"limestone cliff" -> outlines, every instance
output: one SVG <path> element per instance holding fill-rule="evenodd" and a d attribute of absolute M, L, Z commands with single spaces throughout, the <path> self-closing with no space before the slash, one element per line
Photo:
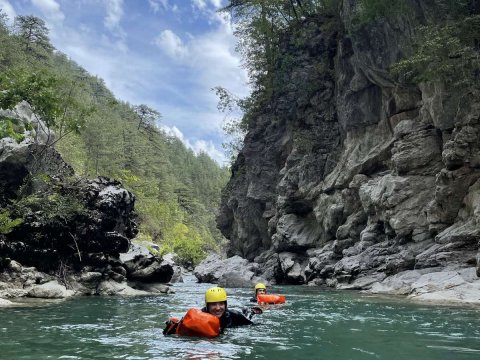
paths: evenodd
<path fill-rule="evenodd" d="M 225 191 L 217 223 L 224 235 L 230 240 L 229 256 L 237 255 L 259 264 L 258 274 L 272 281 L 297 284 L 307 283 L 326 284 L 339 288 L 366 288 L 404 270 L 416 270 L 425 272 L 474 267 L 479 246 L 480 196 L 480 102 L 478 98 L 462 96 L 439 83 L 431 83 L 414 86 L 399 85 L 389 76 L 388 68 L 403 57 L 403 50 L 419 25 L 428 22 L 435 1 L 408 0 L 409 15 L 375 21 L 352 31 L 347 31 L 355 11 L 356 0 L 344 0 L 340 18 L 319 17 L 308 19 L 298 28 L 283 37 L 281 61 L 277 65 L 279 70 L 272 102 L 258 114 L 245 139 L 244 146 L 232 168 L 232 177 Z"/>

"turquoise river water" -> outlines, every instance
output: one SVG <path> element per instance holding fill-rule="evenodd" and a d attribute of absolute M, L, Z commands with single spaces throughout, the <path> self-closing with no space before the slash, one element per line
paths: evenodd
<path fill-rule="evenodd" d="M 363 295 L 353 292 L 337 292 L 302 286 L 280 286 L 272 288 L 272 292 L 287 295 L 287 303 L 268 310 L 258 317 L 256 325 L 230 329 L 216 339 L 168 337 L 161 335 L 165 320 L 171 316 L 181 317 L 189 307 L 201 307 L 204 292 L 210 285 L 189 281 L 174 286 L 176 294 L 156 296 L 116 297 L 89 297 L 57 302 L 40 303 L 35 302 L 24 307 L 0 308 L 0 359 L 193 359 L 333 359 L 337 360 L 388 359 L 418 359 L 425 360 L 480 359 L 480 308 L 435 306 L 414 304 L 402 298 L 382 298 Z M 229 307 L 247 306 L 251 292 L 247 289 L 227 289 L 229 296 Z"/>

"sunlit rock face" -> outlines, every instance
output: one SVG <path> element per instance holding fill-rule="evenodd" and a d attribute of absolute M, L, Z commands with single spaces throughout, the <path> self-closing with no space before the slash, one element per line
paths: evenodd
<path fill-rule="evenodd" d="M 480 209 L 480 101 L 472 97 L 463 97 L 438 82 L 409 87 L 397 85 L 388 72 L 389 67 L 401 58 L 404 46 L 408 44 L 418 25 L 427 21 L 436 2 L 408 1 L 412 17 L 376 21 L 351 32 L 344 31 L 354 15 L 356 1 L 344 0 L 340 20 L 325 18 L 307 19 L 300 29 L 284 36 L 278 67 L 279 71 L 272 103 L 259 112 L 245 139 L 245 144 L 232 168 L 232 177 L 226 189 L 216 224 L 230 241 L 228 255 L 239 255 L 256 263 L 270 282 L 324 284 L 339 288 L 367 289 L 400 272 L 428 269 L 426 273 L 445 269 L 480 268 L 478 253 L 480 234 L 478 230 Z"/>
<path fill-rule="evenodd" d="M 21 137 L 17 141 L 9 137 L 0 138 L 0 206 L 2 208 L 8 204 L 10 199 L 14 198 L 20 186 L 25 185 L 24 181 L 28 174 L 33 173 L 49 173 L 54 174 L 59 178 L 73 175 L 73 170 L 50 145 L 55 141 L 55 134 L 46 125 L 42 120 L 33 113 L 30 107 L 26 102 L 21 102 L 13 111 L 0 109 L 0 119 L 13 119 L 15 124 L 15 128 Z M 37 183 L 31 182 L 25 190 L 30 192 L 36 190 L 42 190 L 37 188 Z"/>

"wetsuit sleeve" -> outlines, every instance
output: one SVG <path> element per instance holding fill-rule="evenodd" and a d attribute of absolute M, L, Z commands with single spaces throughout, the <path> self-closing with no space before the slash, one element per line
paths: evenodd
<path fill-rule="evenodd" d="M 233 326 L 231 327 L 237 326 L 250 325 L 254 323 L 248 318 L 246 316 L 239 312 L 234 310 L 229 310 L 230 316 L 230 322 L 229 326 Z"/>

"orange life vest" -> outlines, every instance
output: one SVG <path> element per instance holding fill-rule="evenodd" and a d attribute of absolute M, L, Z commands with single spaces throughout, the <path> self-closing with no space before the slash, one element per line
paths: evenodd
<path fill-rule="evenodd" d="M 184 336 L 215 337 L 220 334 L 220 319 L 212 314 L 204 312 L 199 309 L 191 308 L 193 309 L 189 309 L 178 325 L 176 329 L 176 334 L 179 335 Z"/>
<path fill-rule="evenodd" d="M 257 294 L 257 299 L 258 303 L 273 304 L 281 304 L 285 303 L 286 299 L 287 298 L 283 295 L 267 294 L 259 294 L 258 296 Z"/>

